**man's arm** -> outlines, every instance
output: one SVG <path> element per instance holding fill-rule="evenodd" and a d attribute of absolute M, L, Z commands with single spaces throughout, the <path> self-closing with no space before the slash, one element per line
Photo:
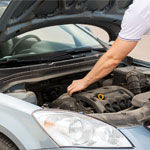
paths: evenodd
<path fill-rule="evenodd" d="M 91 71 L 82 79 L 73 81 L 71 85 L 69 86 L 68 86 L 67 90 L 69 95 L 72 96 L 73 93 L 76 92 L 83 90 L 93 83 L 99 80 L 107 75 L 112 72 L 119 63 L 132 51 L 137 44 L 137 41 L 129 41 L 123 40 L 119 38 L 114 42 L 114 43 L 110 49 L 99 59 Z"/>

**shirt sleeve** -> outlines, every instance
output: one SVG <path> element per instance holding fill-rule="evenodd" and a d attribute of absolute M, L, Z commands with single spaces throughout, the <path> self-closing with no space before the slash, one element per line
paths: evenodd
<path fill-rule="evenodd" d="M 124 40 L 133 41 L 137 41 L 141 39 L 143 35 L 147 34 L 148 30 L 149 30 L 149 26 L 148 25 L 145 21 L 143 17 L 137 12 L 136 11 L 129 8 L 125 13 L 125 15 L 124 15 L 121 27 L 121 30 L 119 34 L 119 38 L 123 39 Z"/>

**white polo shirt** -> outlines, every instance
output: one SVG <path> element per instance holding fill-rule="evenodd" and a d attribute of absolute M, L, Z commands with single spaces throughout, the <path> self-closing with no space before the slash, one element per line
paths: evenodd
<path fill-rule="evenodd" d="M 150 34 L 150 0 L 134 0 L 133 3 L 134 4 L 131 4 L 125 13 L 125 15 L 124 15 L 121 27 L 121 30 L 119 34 L 119 38 L 126 40 L 133 41 L 137 41 L 141 39 L 143 35 L 147 35 Z"/>

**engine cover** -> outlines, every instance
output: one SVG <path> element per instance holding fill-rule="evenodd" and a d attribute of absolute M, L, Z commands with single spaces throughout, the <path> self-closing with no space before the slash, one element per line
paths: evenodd
<path fill-rule="evenodd" d="M 63 95 L 49 104 L 49 107 L 54 108 L 65 109 L 73 111 L 88 113 L 101 113 L 116 112 L 127 109 L 127 108 L 131 107 L 131 101 L 134 95 L 128 90 L 119 86 L 104 86 L 106 87 L 99 88 L 92 90 L 87 91 L 79 93 L 73 95 L 73 97 L 70 97 L 66 94 Z"/>

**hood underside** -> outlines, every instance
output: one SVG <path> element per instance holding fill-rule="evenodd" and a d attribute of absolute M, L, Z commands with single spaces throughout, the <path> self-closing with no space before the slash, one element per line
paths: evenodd
<path fill-rule="evenodd" d="M 132 0 L 27 0 L 12 0 L 2 16 L 0 20 L 0 43 L 14 37 L 25 32 L 40 28 L 54 25 L 69 24 L 89 24 L 98 26 L 106 30 L 110 37 L 110 40 L 115 40 L 120 30 L 120 26 L 121 22 L 124 12 L 132 2 Z"/>

